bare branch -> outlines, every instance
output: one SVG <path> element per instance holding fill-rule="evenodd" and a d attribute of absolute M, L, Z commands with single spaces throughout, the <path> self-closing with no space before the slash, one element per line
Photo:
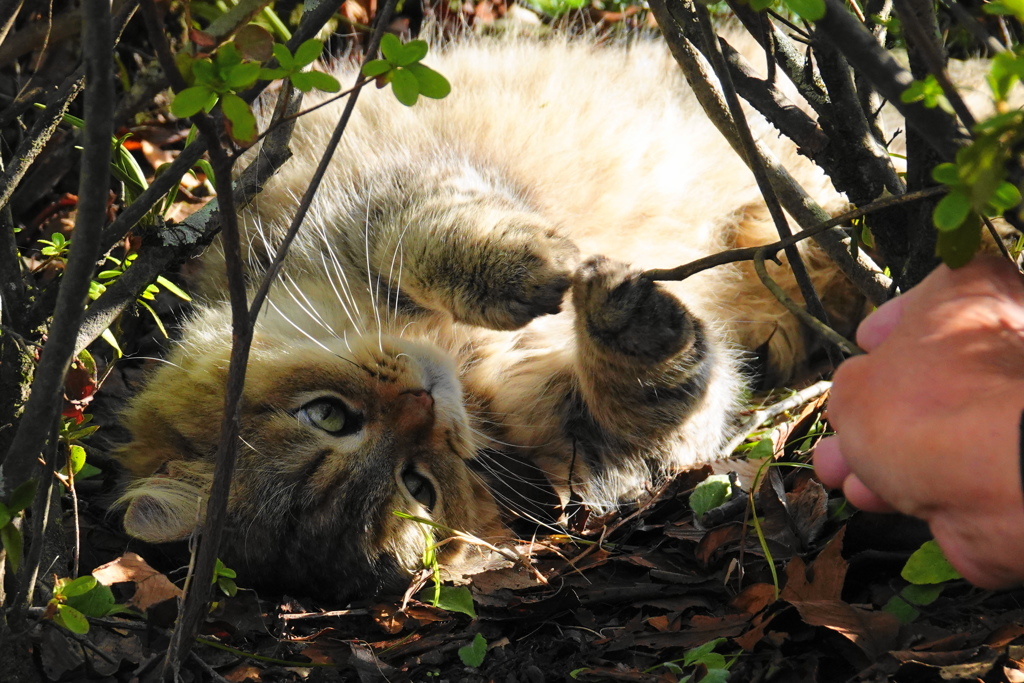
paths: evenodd
<path fill-rule="evenodd" d="M 63 380 L 74 354 L 75 334 L 82 318 L 89 285 L 99 256 L 100 234 L 105 220 L 110 178 L 109 171 L 114 101 L 112 56 L 113 40 L 109 3 L 104 0 L 85 0 L 82 8 L 85 15 L 83 50 L 85 76 L 90 86 L 85 95 L 85 123 L 75 235 L 66 269 L 62 277 L 53 322 L 36 371 L 31 393 L 14 439 L 0 467 L 0 498 L 7 499 L 13 490 L 37 471 L 36 463 L 60 411 Z M 43 490 L 51 483 L 45 478 Z"/>

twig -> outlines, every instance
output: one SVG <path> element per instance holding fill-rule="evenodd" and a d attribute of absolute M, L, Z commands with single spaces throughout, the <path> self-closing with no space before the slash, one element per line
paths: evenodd
<path fill-rule="evenodd" d="M 211 665 L 206 662 L 194 652 L 190 652 L 190 658 L 199 665 L 202 669 L 206 671 L 207 673 L 215 683 L 229 683 L 229 681 L 219 674 Z"/>
<path fill-rule="evenodd" d="M 319 612 L 291 613 L 287 614 L 279 614 L 277 617 L 285 621 L 324 618 L 342 617 L 353 616 L 366 616 L 370 614 L 369 609 L 347 609 L 343 610 L 339 610 Z"/>
<path fill-rule="evenodd" d="M 950 116 L 938 109 L 929 109 L 920 102 L 905 103 L 899 98 L 914 80 L 909 72 L 897 63 L 895 59 L 847 9 L 841 0 L 825 0 L 826 15 L 815 25 L 843 54 L 852 67 L 867 78 L 875 87 L 904 117 L 909 125 L 915 128 L 944 159 L 953 159 L 963 139 L 963 134 Z"/>
<path fill-rule="evenodd" d="M 788 296 L 768 274 L 765 265 L 766 248 L 761 248 L 753 260 L 755 270 L 762 282 L 779 302 L 804 323 L 820 336 L 830 341 L 837 346 L 847 355 L 858 355 L 864 353 L 857 345 L 851 342 L 820 320 L 812 316 Z"/>
<path fill-rule="evenodd" d="M 748 437 L 755 430 L 762 424 L 784 413 L 797 408 L 819 397 L 829 390 L 832 384 L 830 381 L 820 381 L 799 391 L 788 397 L 766 407 L 755 411 L 745 418 L 738 428 L 737 433 L 721 451 L 722 456 L 727 456 L 733 453 Z"/>
<path fill-rule="evenodd" d="M 997 231 L 991 220 L 986 216 L 982 214 L 981 217 L 987 229 L 1004 258 L 1013 263 L 1015 262 L 1012 256 L 1004 243 L 1002 238 Z"/>
<path fill-rule="evenodd" d="M 804 230 L 792 236 L 769 244 L 746 248 L 731 249 L 711 255 L 671 269 L 653 269 L 643 272 L 644 277 L 652 280 L 671 281 L 680 281 L 705 270 L 730 263 L 753 260 L 757 253 L 763 249 L 767 258 L 773 258 L 778 251 L 824 231 L 831 229 L 873 212 L 940 194 L 946 191 L 945 187 L 938 186 L 903 195 L 886 197 L 854 210 L 846 212 L 816 226 Z"/>

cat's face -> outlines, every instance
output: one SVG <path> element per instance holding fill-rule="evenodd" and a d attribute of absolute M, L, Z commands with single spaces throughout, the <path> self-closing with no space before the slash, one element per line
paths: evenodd
<path fill-rule="evenodd" d="M 500 528 L 494 501 L 466 465 L 476 452 L 453 362 L 439 350 L 425 343 L 374 334 L 325 345 L 285 343 L 256 338 L 248 366 L 241 417 L 241 439 L 231 497 L 223 558 L 250 581 L 296 592 L 343 596 L 386 588 L 400 588 L 420 561 L 426 543 L 423 525 L 394 515 L 395 510 L 431 520 L 444 527 L 487 536 Z M 195 357 L 178 357 L 176 366 L 162 367 L 134 403 L 124 419 L 135 440 L 120 453 L 127 466 L 143 478 L 127 492 L 126 530 L 155 543 L 188 536 L 200 515 L 199 496 L 209 485 L 219 434 L 228 349 L 220 349 Z M 460 551 L 450 542 L 440 553 L 450 561 Z M 436 528 L 429 535 L 439 539 L 451 534 Z"/>

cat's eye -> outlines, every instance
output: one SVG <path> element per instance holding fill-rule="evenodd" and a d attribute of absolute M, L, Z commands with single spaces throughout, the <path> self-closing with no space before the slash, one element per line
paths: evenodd
<path fill-rule="evenodd" d="M 425 507 L 430 512 L 436 503 L 436 493 L 433 485 L 428 478 L 417 471 L 412 465 L 405 467 L 401 475 L 402 483 L 415 500 Z"/>
<path fill-rule="evenodd" d="M 342 436 L 355 433 L 362 427 L 362 417 L 351 410 L 339 399 L 332 397 L 325 397 L 311 401 L 303 406 L 297 411 L 296 415 L 301 422 L 336 436 Z"/>

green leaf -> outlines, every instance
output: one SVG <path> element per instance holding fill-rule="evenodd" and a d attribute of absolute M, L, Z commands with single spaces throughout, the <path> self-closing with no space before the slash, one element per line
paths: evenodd
<path fill-rule="evenodd" d="M 17 487 L 12 493 L 8 506 L 11 513 L 13 515 L 30 507 L 35 497 L 37 483 L 37 479 L 30 479 Z"/>
<path fill-rule="evenodd" d="M 402 44 L 399 38 L 392 34 L 388 33 L 383 35 L 380 44 L 380 49 L 383 56 L 393 65 L 397 65 L 402 56 Z"/>
<path fill-rule="evenodd" d="M 716 638 L 686 652 L 683 659 L 683 666 L 689 666 L 703 661 L 706 656 L 714 651 L 717 646 L 725 642 L 725 638 Z"/>
<path fill-rule="evenodd" d="M 295 87 L 304 92 L 315 89 L 325 92 L 332 93 L 340 91 L 341 87 L 340 83 L 332 76 L 323 72 L 315 71 L 298 72 L 290 76 L 291 81 Z"/>
<path fill-rule="evenodd" d="M 783 4 L 806 21 L 817 21 L 824 17 L 825 13 L 825 7 L 824 0 L 783 0 Z"/>
<path fill-rule="evenodd" d="M 257 135 L 256 120 L 249 105 L 237 95 L 227 94 L 222 99 L 221 106 L 228 124 L 229 132 L 233 139 L 240 143 L 248 143 L 254 141 Z"/>
<path fill-rule="evenodd" d="M 294 54 L 294 65 L 298 68 L 304 67 L 315 61 L 323 53 L 323 42 L 316 39 L 309 39 L 301 44 L 296 50 Z"/>
<path fill-rule="evenodd" d="M 236 91 L 242 90 L 252 85 L 258 79 L 261 68 L 260 64 L 253 62 L 239 64 L 232 67 L 228 70 L 225 78 L 225 82 L 227 86 Z"/>
<path fill-rule="evenodd" d="M 81 470 L 76 475 L 76 479 L 79 480 L 90 478 L 102 473 L 101 469 L 87 462 L 83 466 Z"/>
<path fill-rule="evenodd" d="M 72 475 L 77 475 L 86 463 L 86 451 L 82 446 L 76 445 L 72 445 L 69 450 L 67 468 Z"/>
<path fill-rule="evenodd" d="M 182 119 L 190 117 L 204 110 L 209 110 L 217 102 L 217 94 L 204 84 L 187 88 L 176 94 L 170 108 L 172 114 L 178 118 Z"/>
<path fill-rule="evenodd" d="M 283 68 L 290 71 L 297 68 L 292 54 L 284 44 L 276 43 L 273 47 L 273 53 L 279 64 Z"/>
<path fill-rule="evenodd" d="M 286 69 L 280 68 L 268 69 L 262 67 L 259 73 L 259 78 L 263 80 L 275 80 L 284 77 L 289 73 Z"/>
<path fill-rule="evenodd" d="M 0 528 L 0 542 L 7 554 L 7 561 L 16 573 L 21 565 L 23 554 L 23 539 L 19 530 L 12 524 L 8 524 Z"/>
<path fill-rule="evenodd" d="M 932 178 L 938 182 L 951 186 L 955 186 L 961 183 L 956 165 L 952 163 L 942 163 L 934 167 L 931 174 Z"/>
<path fill-rule="evenodd" d="M 235 34 L 233 42 L 243 58 L 263 63 L 271 58 L 274 39 L 270 32 L 257 24 L 250 23 L 240 28 Z"/>
<path fill-rule="evenodd" d="M 934 602 L 943 591 L 945 587 L 941 584 L 929 585 L 917 585 L 911 584 L 903 588 L 900 593 L 892 597 L 883 608 L 883 610 L 899 618 L 902 623 L 910 623 L 917 619 L 921 612 L 916 607 L 929 605 Z"/>
<path fill-rule="evenodd" d="M 0 502 L 0 528 L 4 527 L 10 523 L 13 517 L 7 506 Z"/>
<path fill-rule="evenodd" d="M 473 618 L 477 618 L 471 592 L 467 587 L 441 586 L 436 606 L 447 611 L 462 613 L 467 615 Z"/>
<path fill-rule="evenodd" d="M 774 443 L 771 438 L 766 438 L 760 440 L 751 448 L 746 457 L 750 460 L 762 460 L 774 457 L 775 451 Z"/>
<path fill-rule="evenodd" d="M 218 71 L 211 60 L 207 58 L 192 61 L 192 71 L 195 77 L 195 81 L 196 85 L 202 85 L 211 86 L 216 85 L 219 80 Z"/>
<path fill-rule="evenodd" d="M 405 68 L 414 74 L 417 80 L 420 94 L 435 99 L 441 99 L 447 96 L 451 91 L 451 86 L 449 82 L 443 75 L 432 69 L 421 64 L 412 64 Z"/>
<path fill-rule="evenodd" d="M 960 228 L 950 231 L 939 231 L 937 240 L 936 251 L 946 265 L 955 269 L 967 264 L 974 256 L 981 244 L 981 222 L 978 215 L 971 213 Z"/>
<path fill-rule="evenodd" d="M 235 44 L 231 42 L 222 45 L 217 51 L 214 58 L 214 62 L 223 78 L 233 67 L 242 63 L 242 55 Z"/>
<path fill-rule="evenodd" d="M 408 69 L 402 68 L 393 70 L 389 75 L 393 93 L 399 102 L 407 106 L 412 106 L 417 102 L 419 94 L 419 89 L 418 80 Z"/>
<path fill-rule="evenodd" d="M 192 301 L 190 295 L 171 281 L 161 275 L 156 278 L 156 283 L 177 297 L 185 301 Z"/>
<path fill-rule="evenodd" d="M 66 598 L 82 595 L 92 590 L 97 584 L 97 580 L 91 575 L 86 575 L 66 582 L 58 586 L 55 592 L 60 595 Z"/>
<path fill-rule="evenodd" d="M 424 58 L 428 52 L 428 46 L 425 40 L 414 40 L 402 45 L 399 58 L 396 64 L 399 66 L 407 66 L 418 62 Z"/>
<path fill-rule="evenodd" d="M 483 663 L 487 650 L 487 640 L 478 632 L 471 643 L 458 649 L 458 654 L 464 665 L 471 667 L 478 667 Z"/>
<path fill-rule="evenodd" d="M 237 594 L 238 588 L 236 583 L 233 579 L 222 576 L 218 578 L 216 582 L 218 587 L 223 593 L 229 597 L 233 597 Z"/>
<path fill-rule="evenodd" d="M 1018 188 L 1008 181 L 1002 181 L 997 187 L 989 201 L 991 206 L 995 209 L 996 213 L 1002 213 L 1017 206 L 1022 200 L 1021 194 Z"/>
<path fill-rule="evenodd" d="M 933 540 L 928 540 L 910 556 L 901 573 L 902 578 L 912 584 L 936 584 L 956 579 L 963 578 L 949 563 L 938 544 Z"/>
<path fill-rule="evenodd" d="M 940 200 L 933 211 L 933 222 L 940 231 L 950 231 L 955 230 L 963 224 L 971 210 L 971 202 L 967 195 L 958 189 L 954 189 Z"/>
<path fill-rule="evenodd" d="M 115 610 L 116 601 L 111 589 L 107 586 L 97 583 L 92 589 L 82 594 L 73 596 L 67 596 L 66 604 L 76 609 L 86 616 L 98 618 L 106 616 Z"/>
<path fill-rule="evenodd" d="M 713 475 L 708 477 L 694 488 L 690 498 L 690 505 L 695 517 L 701 517 L 708 511 L 721 505 L 731 497 L 731 486 L 727 475 Z"/>
<path fill-rule="evenodd" d="M 111 330 L 108 328 L 101 333 L 101 338 L 109 344 L 115 351 L 118 357 L 123 357 L 123 352 Z"/>
<path fill-rule="evenodd" d="M 709 668 L 706 674 L 700 679 L 700 683 L 728 683 L 730 674 L 727 669 L 719 668 Z"/>
<path fill-rule="evenodd" d="M 362 75 L 368 78 L 374 78 L 390 71 L 393 67 L 388 61 L 381 59 L 375 59 L 365 63 L 361 70 Z"/>
<path fill-rule="evenodd" d="M 85 616 L 75 608 L 64 604 L 57 605 L 58 612 L 54 619 L 55 622 L 72 632 L 83 635 L 89 632 L 89 623 Z"/>

